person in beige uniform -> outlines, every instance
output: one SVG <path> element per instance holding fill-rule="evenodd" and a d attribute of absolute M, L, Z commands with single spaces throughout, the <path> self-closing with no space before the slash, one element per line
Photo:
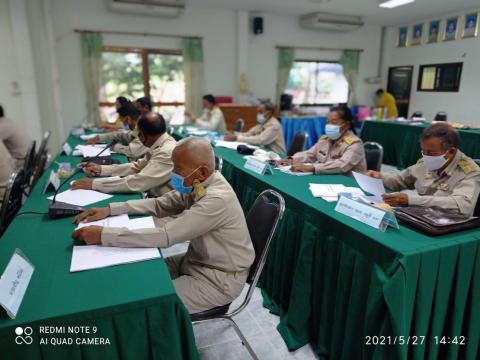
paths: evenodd
<path fill-rule="evenodd" d="M 86 178 L 75 181 L 71 186 L 72 189 L 84 189 L 95 190 L 106 193 L 125 193 L 136 192 L 138 193 L 148 191 L 150 196 L 160 196 L 171 190 L 170 181 L 171 172 L 173 165 L 171 157 L 176 142 L 166 131 L 165 119 L 160 114 L 152 113 L 141 116 L 138 122 L 139 134 L 139 139 L 149 150 L 142 159 L 132 163 L 117 165 L 99 165 L 92 163 L 84 163 L 80 164 L 87 175 L 100 176 L 121 176 L 121 179 L 96 179 Z"/>
<path fill-rule="evenodd" d="M 244 133 L 232 134 L 226 134 L 224 138 L 225 141 L 235 141 L 244 142 L 250 144 L 263 146 L 268 149 L 281 154 L 285 153 L 285 144 L 282 127 L 279 121 L 273 116 L 275 109 L 274 105 L 270 103 L 266 103 L 259 106 L 258 108 L 257 121 L 260 123 Z"/>
<path fill-rule="evenodd" d="M 191 314 L 227 304 L 239 296 L 244 286 L 250 267 L 254 261 L 255 253 L 242 209 L 234 191 L 222 175 L 214 170 L 214 153 L 207 140 L 196 137 L 189 137 L 180 141 L 173 153 L 174 171 L 172 175 L 172 183 L 176 190 L 156 199 L 132 200 L 122 203 L 113 203 L 107 208 L 87 210 L 76 217 L 75 222 L 99 220 L 111 215 L 126 214 L 149 214 L 159 218 L 154 229 L 130 230 L 123 228 L 104 228 L 96 226 L 86 227 L 73 232 L 72 238 L 85 241 L 88 245 L 99 244 L 106 246 L 135 247 L 168 247 L 181 242 L 191 240 L 186 254 L 169 257 L 166 261 L 178 295 Z"/>
<path fill-rule="evenodd" d="M 0 142 L 0 207 L 3 201 L 6 188 L 13 173 L 15 168 L 15 160 L 13 159 L 5 146 L 1 140 Z"/>
<path fill-rule="evenodd" d="M 0 106 L 0 141 L 2 141 L 5 146 L 13 159 L 15 160 L 15 167 L 17 168 L 23 166 L 28 148 L 32 140 L 26 135 L 26 131 L 9 119 L 5 117 L 4 111 L 2 106 Z"/>
<path fill-rule="evenodd" d="M 402 193 L 384 194 L 384 201 L 393 207 L 412 206 L 427 207 L 436 206 L 469 216 L 473 214 L 478 198 L 480 190 L 480 169 L 473 160 L 468 157 L 459 150 L 459 136 L 453 127 L 445 123 L 437 123 L 426 128 L 421 135 L 422 158 L 415 164 L 397 174 L 383 174 L 373 171 L 368 172 L 369 176 L 382 179 L 387 188 L 394 191 L 399 191 L 407 189 L 415 189 L 419 195 L 413 195 Z"/>
<path fill-rule="evenodd" d="M 128 132 L 121 130 L 98 135 L 86 141 L 87 144 L 95 144 L 99 142 L 109 142 L 114 141 L 118 142 L 112 148 L 112 150 L 125 155 L 131 160 L 136 160 L 144 156 L 148 150 L 148 148 L 144 146 L 138 137 L 137 121 L 141 113 L 137 106 L 136 106 L 129 101 L 117 110 L 117 111 L 123 122 L 126 123 L 130 130 Z"/>
<path fill-rule="evenodd" d="M 313 172 L 316 174 L 344 174 L 352 177 L 352 171 L 363 173 L 367 172 L 365 153 L 362 140 L 354 134 L 352 125 L 353 117 L 349 108 L 343 106 L 331 108 L 328 117 L 326 128 L 326 135 L 323 135 L 313 147 L 306 151 L 300 152 L 295 154 L 290 158 L 278 161 L 277 164 L 282 165 L 288 165 L 293 164 L 290 170 L 300 172 Z"/>
<path fill-rule="evenodd" d="M 222 133 L 226 132 L 226 125 L 223 113 L 218 105 L 214 96 L 210 94 L 203 96 L 202 100 L 203 104 L 204 112 L 201 117 L 195 118 L 190 112 L 185 112 L 186 118 L 193 124 L 199 127 L 199 128 L 212 131 L 216 131 Z"/>

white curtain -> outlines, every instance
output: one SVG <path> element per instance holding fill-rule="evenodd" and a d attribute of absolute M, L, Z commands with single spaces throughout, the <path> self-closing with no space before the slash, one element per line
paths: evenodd
<path fill-rule="evenodd" d="M 100 124 L 101 122 L 100 112 L 98 104 L 99 91 L 101 84 L 102 36 L 100 33 L 90 32 L 81 33 L 82 61 L 83 75 L 85 88 L 87 115 L 88 122 L 94 124 Z"/>
<path fill-rule="evenodd" d="M 185 38 L 183 41 L 183 52 L 185 87 L 185 106 L 186 110 L 195 114 L 200 114 L 202 109 L 201 101 L 205 91 L 204 78 L 203 47 L 201 38 Z"/>

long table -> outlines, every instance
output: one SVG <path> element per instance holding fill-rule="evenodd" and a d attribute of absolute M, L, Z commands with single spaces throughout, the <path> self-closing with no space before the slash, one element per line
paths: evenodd
<path fill-rule="evenodd" d="M 384 163 L 395 166 L 402 169 L 415 164 L 421 156 L 421 151 L 419 142 L 421 133 L 428 125 L 423 124 L 413 125 L 395 122 L 383 121 L 365 121 L 362 128 L 361 137 L 364 142 L 369 141 L 379 142 L 384 147 Z M 480 158 L 480 130 L 458 130 L 460 137 L 460 149 L 467 155 L 476 159 Z"/>
<path fill-rule="evenodd" d="M 264 297 L 264 305 L 281 318 L 278 329 L 289 349 L 294 350 L 310 342 L 314 344 L 320 356 L 332 359 L 463 359 L 472 360 L 480 358 L 480 229 L 433 238 L 423 235 L 403 226 L 398 230 L 390 228 L 384 233 L 334 211 L 335 204 L 313 198 L 308 188 L 309 183 L 338 183 L 355 187 L 355 181 L 345 176 L 333 175 L 296 177 L 275 171 L 274 175 L 258 175 L 244 168 L 245 159 L 235 151 L 223 148 L 215 148 L 215 153 L 223 159 L 223 174 L 233 187 L 245 211 L 249 209 L 258 194 L 268 188 L 278 191 L 285 197 L 286 207 L 284 217 L 276 233 L 260 283 Z M 464 342 L 466 345 L 440 344 L 444 342 Z M 366 345 L 380 342 L 385 345 Z M 186 134 L 176 134 L 178 139 Z"/>
<path fill-rule="evenodd" d="M 71 218 L 51 220 L 45 215 L 19 215 L 11 224 L 0 240 L 0 273 L 4 269 L 16 248 L 20 249 L 36 267 L 17 317 L 13 320 L 9 319 L 4 311 L 0 311 L 0 359 L 66 359 L 199 359 L 188 312 L 177 295 L 163 259 L 153 260 L 101 269 L 73 273 L 69 272 L 72 250 L 71 233 L 75 227 Z M 20 211 L 46 212 L 48 205 L 47 195 L 40 192 L 52 168 L 56 169 L 57 165 L 53 164 L 40 180 Z M 29 345 L 22 344 L 15 333 L 17 327 L 31 327 L 33 331 L 33 342 Z M 133 194 L 119 195 L 91 206 L 93 207 L 105 206 L 112 201 L 123 201 L 141 197 Z M 71 156 L 57 156 L 56 161 L 77 164 L 80 158 Z M 69 333 L 69 326 L 80 326 L 89 327 L 90 333 Z M 70 136 L 68 143 L 73 147 L 80 141 Z M 125 163 L 126 157 L 115 154 L 116 158 Z"/>

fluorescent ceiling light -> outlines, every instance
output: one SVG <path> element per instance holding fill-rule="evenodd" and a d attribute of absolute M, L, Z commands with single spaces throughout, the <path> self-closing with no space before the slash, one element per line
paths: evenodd
<path fill-rule="evenodd" d="M 387 1 L 382 1 L 379 5 L 380 7 L 387 8 L 393 8 L 408 4 L 413 2 L 416 0 L 385 0 Z"/>

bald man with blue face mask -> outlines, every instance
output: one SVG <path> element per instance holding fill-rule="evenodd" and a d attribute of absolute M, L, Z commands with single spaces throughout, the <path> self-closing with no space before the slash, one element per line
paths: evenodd
<path fill-rule="evenodd" d="M 480 169 L 473 160 L 468 157 L 459 150 L 459 135 L 451 126 L 445 123 L 438 123 L 428 127 L 423 131 L 420 142 L 422 151 L 422 156 L 417 163 L 396 174 L 384 174 L 374 171 L 368 171 L 369 176 L 382 179 L 386 188 L 395 191 L 399 191 L 407 189 L 416 190 L 418 194 L 394 193 L 383 195 L 385 202 L 394 207 L 412 206 L 423 207 L 439 206 L 441 208 L 469 216 L 473 214 L 480 193 Z"/>
<path fill-rule="evenodd" d="M 169 257 L 166 261 L 177 293 L 191 314 L 228 304 L 240 295 L 255 255 L 243 211 L 233 189 L 221 174 L 214 170 L 214 155 L 210 143 L 203 138 L 189 137 L 179 142 L 172 154 L 174 167 L 172 173 L 172 186 L 176 189 L 158 198 L 139 200 L 132 200 L 122 203 L 113 203 L 107 208 L 90 209 L 77 216 L 75 222 L 88 222 L 119 214 L 146 214 L 155 216 L 155 229 L 128 230 L 127 228 L 106 228 L 95 226 L 81 228 L 73 233 L 72 238 L 85 241 L 89 245 L 97 244 L 105 246 L 130 247 L 156 247 L 165 248 L 181 242 L 190 241 L 186 254 Z"/>

